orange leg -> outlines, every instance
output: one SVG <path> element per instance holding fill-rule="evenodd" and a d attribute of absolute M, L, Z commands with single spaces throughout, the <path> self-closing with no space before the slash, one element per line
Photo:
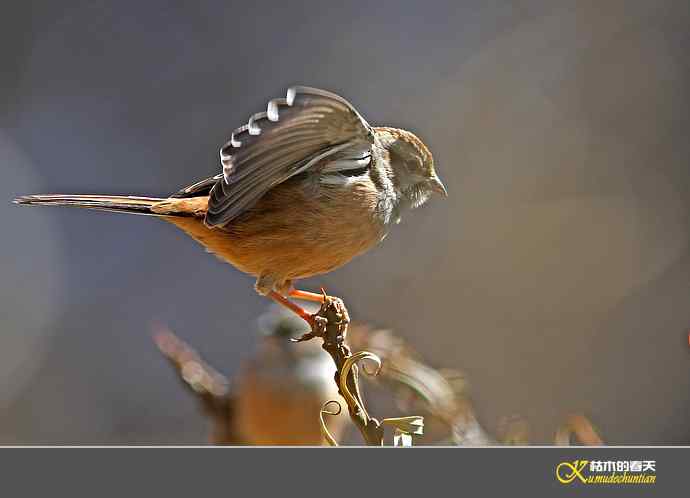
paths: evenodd
<path fill-rule="evenodd" d="M 280 294 L 274 291 L 270 291 L 267 296 L 279 304 L 285 307 L 293 312 L 306 321 L 310 326 L 314 326 L 314 317 L 309 313 L 301 307 L 294 303 L 289 300 Z M 320 299 L 323 299 L 322 295 Z"/>
<path fill-rule="evenodd" d="M 294 298 L 312 302 L 323 303 L 327 297 L 331 297 L 332 296 L 327 296 L 325 292 L 322 287 L 322 293 L 316 293 L 294 289 L 292 289 L 288 292 L 289 296 Z"/>

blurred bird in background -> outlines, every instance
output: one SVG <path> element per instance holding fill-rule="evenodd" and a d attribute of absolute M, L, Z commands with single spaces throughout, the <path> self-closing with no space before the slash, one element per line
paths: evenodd
<path fill-rule="evenodd" d="M 331 358 L 322 350 L 318 341 L 308 341 L 296 346 L 287 339 L 306 333 L 304 322 L 294 315 L 286 312 L 281 308 L 274 308 L 260 316 L 259 327 L 263 339 L 256 354 L 244 364 L 233 384 L 236 395 L 235 414 L 236 425 L 245 443 L 256 445 L 309 445 L 324 444 L 324 439 L 319 422 L 319 413 L 327 402 L 335 399 L 345 406 L 334 381 L 335 367 Z M 335 439 L 340 440 L 348 422 L 348 415 L 343 411 L 339 415 L 328 417 L 328 430 Z"/>
<path fill-rule="evenodd" d="M 237 375 L 229 380 L 200 358 L 197 353 L 165 327 L 158 326 L 154 338 L 159 349 L 173 365 L 184 385 L 196 395 L 214 425 L 210 439 L 214 444 L 253 445 L 320 445 L 325 442 L 319 423 L 319 413 L 327 402 L 334 400 L 344 403 L 334 382 L 335 367 L 331 359 L 314 340 L 296 346 L 287 339 L 306 333 L 304 321 L 282 307 L 273 306 L 259 317 L 258 323 L 261 340 L 257 351 L 244 361 Z M 328 430 L 333 437 L 340 440 L 347 425 L 347 416 L 344 412 L 328 419 Z"/>
<path fill-rule="evenodd" d="M 15 203 L 35 205 L 61 205 L 109 211 L 158 216 L 176 225 L 220 258 L 257 278 L 255 286 L 258 293 L 270 297 L 311 323 L 312 316 L 284 296 L 320 302 L 322 295 L 293 289 L 293 280 L 326 273 L 338 268 L 383 240 L 392 224 L 398 223 L 403 210 L 423 205 L 434 191 L 447 196 L 446 189 L 435 171 L 433 157 L 421 140 L 408 131 L 386 127 L 371 127 L 353 106 L 340 96 L 314 88 L 298 86 L 289 89 L 286 98 L 270 100 L 266 111 L 252 115 L 247 124 L 235 130 L 220 151 L 222 173 L 195 183 L 166 198 L 98 195 L 32 195 L 16 198 Z"/>

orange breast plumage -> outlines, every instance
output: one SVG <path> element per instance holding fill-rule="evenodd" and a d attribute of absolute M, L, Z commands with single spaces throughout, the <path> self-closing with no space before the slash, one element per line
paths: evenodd
<path fill-rule="evenodd" d="M 385 226 L 376 216 L 379 193 L 367 175 L 343 185 L 310 185 L 311 178 L 295 177 L 273 188 L 252 207 L 227 226 L 220 228 L 208 228 L 198 218 L 172 218 L 168 220 L 184 230 L 213 253 L 242 271 L 257 277 L 267 285 L 275 285 L 278 289 L 287 281 L 326 273 L 341 266 L 378 243 L 385 236 Z"/>

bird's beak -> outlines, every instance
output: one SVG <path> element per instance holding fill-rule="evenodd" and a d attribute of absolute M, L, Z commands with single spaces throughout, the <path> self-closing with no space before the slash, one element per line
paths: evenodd
<path fill-rule="evenodd" d="M 432 191 L 437 193 L 445 197 L 448 195 L 446 188 L 442 182 L 437 176 L 433 176 L 429 181 L 430 185 Z"/>

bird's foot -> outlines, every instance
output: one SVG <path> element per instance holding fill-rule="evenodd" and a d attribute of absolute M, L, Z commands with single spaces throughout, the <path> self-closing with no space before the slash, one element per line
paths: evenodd
<path fill-rule="evenodd" d="M 276 291 L 271 291 L 266 295 L 276 302 L 290 310 L 306 321 L 310 326 L 310 331 L 298 338 L 291 339 L 292 342 L 301 342 L 309 340 L 316 337 L 326 337 L 327 333 L 330 336 L 335 329 L 337 337 L 331 337 L 330 340 L 334 340 L 339 344 L 344 341 L 344 334 L 341 336 L 341 331 L 345 331 L 349 322 L 349 318 L 347 312 L 341 299 L 339 298 L 328 296 L 322 287 L 322 294 L 318 294 L 300 291 L 300 297 L 308 296 L 309 300 L 313 300 L 317 297 L 322 306 L 317 313 L 311 314 Z M 335 326 L 334 330 L 329 329 L 329 325 Z M 291 291 L 289 294 L 293 295 Z"/>
<path fill-rule="evenodd" d="M 298 338 L 291 338 L 289 342 L 302 342 L 318 337 L 323 337 L 325 333 L 328 320 L 318 314 L 311 315 L 312 322 L 310 322 L 311 330 L 310 332 L 304 334 Z"/>
<path fill-rule="evenodd" d="M 277 303 L 293 312 L 306 321 L 310 325 L 313 331 L 316 322 L 315 320 L 315 316 L 308 312 L 304 309 L 298 305 L 289 300 L 285 297 L 279 293 L 275 291 L 269 291 L 266 295 Z"/>
<path fill-rule="evenodd" d="M 288 292 L 289 296 L 294 298 L 312 302 L 323 303 L 328 299 L 339 299 L 332 296 L 328 296 L 323 288 L 321 288 L 321 294 L 291 288 Z"/>

